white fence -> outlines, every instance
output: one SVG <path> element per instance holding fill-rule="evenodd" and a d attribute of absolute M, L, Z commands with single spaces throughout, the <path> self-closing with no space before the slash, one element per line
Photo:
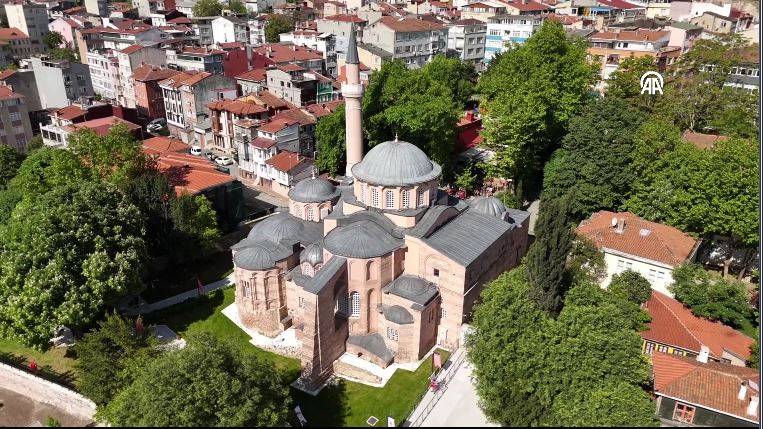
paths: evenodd
<path fill-rule="evenodd" d="M 454 354 L 453 359 L 448 367 L 438 374 L 436 380 L 439 386 L 434 393 L 429 388 L 419 403 L 408 417 L 405 422 L 404 426 L 419 427 L 427 417 L 443 395 L 447 389 L 448 385 L 450 381 L 467 358 L 467 354 L 464 347 L 460 347 Z"/>

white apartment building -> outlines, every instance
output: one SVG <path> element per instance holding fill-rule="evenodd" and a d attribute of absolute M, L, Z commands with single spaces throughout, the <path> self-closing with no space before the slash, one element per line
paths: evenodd
<path fill-rule="evenodd" d="M 120 92 L 119 62 L 113 51 L 109 50 L 103 51 L 92 51 L 88 53 L 87 58 L 94 93 L 101 96 L 103 100 L 113 103 L 115 103 Z"/>
<path fill-rule="evenodd" d="M 366 27 L 363 33 L 363 43 L 373 45 L 393 54 L 393 59 L 400 59 L 410 68 L 420 68 L 438 54 L 445 54 L 447 49 L 448 28 L 443 25 L 410 17 L 398 19 L 389 16 L 385 16 L 373 24 Z"/>
<path fill-rule="evenodd" d="M 265 13 L 270 9 L 279 6 L 283 6 L 288 2 L 285 0 L 245 0 L 245 6 L 249 12 L 258 13 Z"/>
<path fill-rule="evenodd" d="M 264 31 L 267 20 L 263 15 L 251 19 L 248 21 L 249 33 L 250 38 L 249 43 L 254 46 L 258 46 L 262 45 L 266 43 L 265 35 L 265 31 Z"/>
<path fill-rule="evenodd" d="M 647 10 L 645 12 L 647 18 L 669 18 L 671 15 L 671 6 L 672 0 L 629 0 L 630 3 L 643 7 Z M 701 2 L 696 2 L 692 1 L 691 3 L 703 3 Z"/>
<path fill-rule="evenodd" d="M 484 22 L 474 19 L 464 19 L 453 22 L 449 27 L 448 32 L 447 46 L 448 50 L 457 52 L 461 61 L 472 61 L 476 63 L 483 61 L 485 57 L 487 27 Z"/>
<path fill-rule="evenodd" d="M 326 72 L 335 77 L 337 73 L 337 67 L 336 38 L 333 34 L 327 33 L 323 33 L 313 30 L 295 30 L 295 31 L 279 34 L 281 44 L 290 44 L 307 47 L 319 51 L 323 53 L 326 66 Z"/>
<path fill-rule="evenodd" d="M 211 21 L 212 35 L 213 43 L 223 43 L 238 42 L 245 44 L 249 42 L 249 31 L 247 21 L 239 18 L 228 16 L 230 17 L 219 17 Z"/>
<path fill-rule="evenodd" d="M 487 25 L 487 32 L 485 48 L 485 61 L 488 62 L 497 54 L 506 51 L 512 43 L 523 43 L 528 39 L 539 29 L 542 24 L 543 18 L 539 16 L 523 15 L 498 15 L 489 19 Z"/>
<path fill-rule="evenodd" d="M 49 26 L 47 10 L 44 4 L 25 3 L 21 4 L 4 4 L 7 21 L 10 28 L 17 28 L 30 37 L 30 42 L 33 53 L 41 53 L 47 50 L 42 38 L 49 33 Z"/>

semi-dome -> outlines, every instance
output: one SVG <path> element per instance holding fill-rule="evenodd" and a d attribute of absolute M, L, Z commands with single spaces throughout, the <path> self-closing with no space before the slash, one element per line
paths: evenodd
<path fill-rule="evenodd" d="M 327 180 L 320 178 L 310 178 L 299 182 L 288 192 L 288 196 L 291 200 L 305 203 L 330 201 L 339 195 L 339 190 Z"/>
<path fill-rule="evenodd" d="M 313 243 L 303 250 L 300 255 L 300 263 L 304 263 L 306 262 L 314 266 L 318 264 L 323 262 L 323 247 L 317 243 Z"/>
<path fill-rule="evenodd" d="M 365 156 L 362 161 L 352 167 L 352 175 L 359 180 L 367 183 L 385 186 L 403 186 L 426 182 L 439 177 L 441 173 L 441 167 L 436 163 L 430 160 L 423 151 L 411 143 L 396 140 L 382 143 L 372 148 Z"/>
<path fill-rule="evenodd" d="M 285 246 L 267 241 L 249 242 L 246 247 L 236 252 L 233 259 L 236 266 L 243 269 L 254 271 L 270 269 L 275 267 L 277 262 L 286 258 L 291 254 L 291 250 Z"/>
<path fill-rule="evenodd" d="M 363 259 L 382 256 L 390 253 L 402 244 L 401 240 L 397 239 L 379 225 L 372 221 L 366 220 L 362 220 L 332 229 L 324 239 L 324 248 L 333 254 L 353 258 L 358 258 Z"/>
<path fill-rule="evenodd" d="M 507 211 L 506 206 L 501 201 L 494 197 L 476 197 L 468 201 L 468 203 L 472 210 L 478 213 L 503 219 Z"/>
<path fill-rule="evenodd" d="M 273 242 L 279 242 L 285 239 L 290 239 L 294 240 L 298 239 L 303 228 L 302 222 L 298 219 L 285 212 L 280 212 L 257 223 L 253 226 L 247 237 L 250 240 L 267 240 Z"/>

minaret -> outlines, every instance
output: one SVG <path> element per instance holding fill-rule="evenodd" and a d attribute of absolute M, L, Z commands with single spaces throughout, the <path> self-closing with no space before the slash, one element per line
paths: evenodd
<path fill-rule="evenodd" d="M 355 27 L 353 25 L 350 32 L 345 64 L 345 81 L 342 85 L 342 94 L 345 100 L 346 138 L 346 157 L 347 161 L 346 172 L 346 177 L 352 177 L 351 167 L 361 161 L 363 156 L 362 118 L 361 105 L 363 90 L 360 80 L 359 60 L 358 56 Z"/>

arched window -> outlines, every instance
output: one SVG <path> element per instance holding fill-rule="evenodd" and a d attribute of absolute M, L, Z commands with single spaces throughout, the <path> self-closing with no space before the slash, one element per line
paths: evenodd
<path fill-rule="evenodd" d="M 302 274 L 304 275 L 311 276 L 311 278 L 314 274 L 314 271 L 312 266 L 308 263 L 306 262 L 302 264 Z"/>
<path fill-rule="evenodd" d="M 425 202 L 425 200 L 424 196 L 425 190 L 419 189 L 418 200 L 418 205 L 419 207 L 424 206 Z"/>
<path fill-rule="evenodd" d="M 386 190 L 385 193 L 385 208 L 390 209 L 394 208 L 394 194 L 392 190 Z"/>
<path fill-rule="evenodd" d="M 306 219 L 309 221 L 314 221 L 314 212 L 312 207 L 311 206 L 307 206 L 305 207 Z"/>
<path fill-rule="evenodd" d="M 366 265 L 366 280 L 370 280 L 374 278 L 374 274 L 376 269 L 376 265 L 373 261 L 369 261 Z"/>
<path fill-rule="evenodd" d="M 301 206 L 296 204 L 295 205 L 295 217 L 302 218 L 302 213 Z"/>
<path fill-rule="evenodd" d="M 360 187 L 360 202 L 364 204 L 366 203 L 366 191 L 367 185 L 364 183 L 362 183 Z"/>
<path fill-rule="evenodd" d="M 410 206 L 410 195 L 408 190 L 403 190 L 402 193 L 402 204 L 401 208 L 409 208 Z"/>
<path fill-rule="evenodd" d="M 353 317 L 359 317 L 360 315 L 360 295 L 357 291 L 350 293 L 350 304 L 351 312 L 350 316 Z"/>
<path fill-rule="evenodd" d="M 380 207 L 379 200 L 379 193 L 378 189 L 372 189 L 371 194 L 372 201 L 371 204 L 374 207 Z"/>
<path fill-rule="evenodd" d="M 348 298 L 347 294 L 340 294 L 338 298 L 336 308 L 337 306 L 337 312 L 342 315 L 347 316 L 349 311 L 349 307 Z"/>

